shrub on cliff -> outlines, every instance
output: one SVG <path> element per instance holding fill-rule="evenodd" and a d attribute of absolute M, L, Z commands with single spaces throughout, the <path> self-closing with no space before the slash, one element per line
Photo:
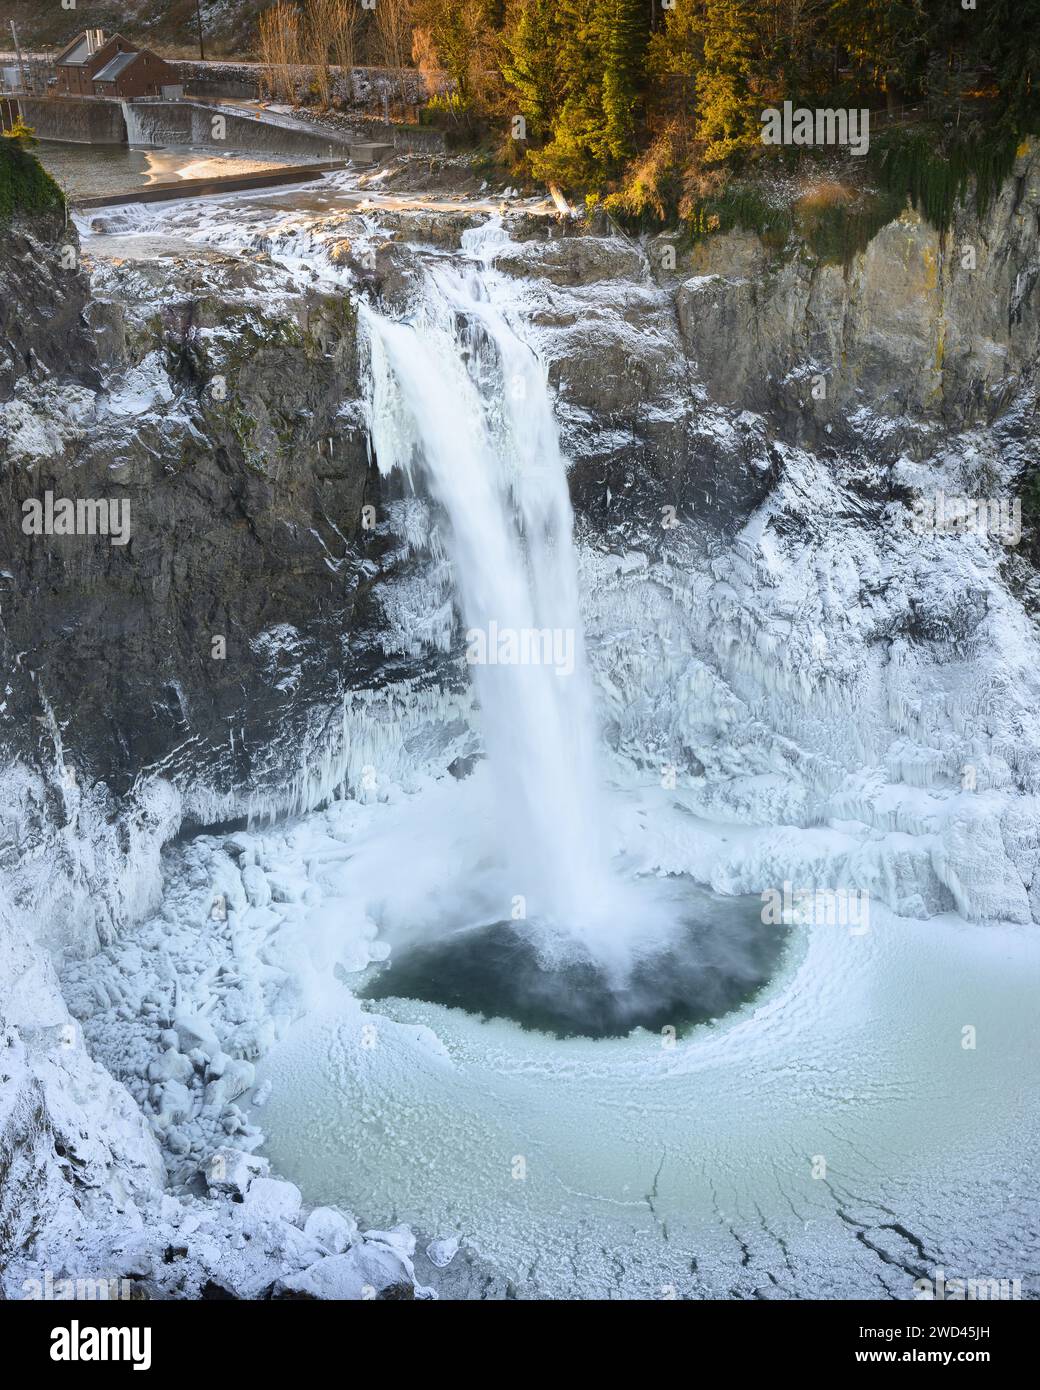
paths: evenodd
<path fill-rule="evenodd" d="M 31 152 L 31 147 L 35 142 L 31 129 L 18 121 L 0 140 L 0 223 L 8 222 L 17 214 L 35 214 L 63 210 L 65 198 L 58 186 Z"/>

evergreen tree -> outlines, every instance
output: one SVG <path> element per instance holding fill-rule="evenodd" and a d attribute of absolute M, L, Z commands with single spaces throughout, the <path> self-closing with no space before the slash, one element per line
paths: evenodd
<path fill-rule="evenodd" d="M 708 163 L 718 163 L 749 150 L 760 143 L 760 104 L 756 99 L 761 87 L 761 63 L 756 37 L 753 0 L 705 0 L 701 12 L 703 62 L 695 77 L 697 104 L 697 135 L 704 143 L 703 159 Z"/>
<path fill-rule="evenodd" d="M 532 171 L 547 183 L 557 182 L 570 189 L 597 186 L 608 177 L 608 168 L 602 157 L 599 139 L 603 124 L 601 97 L 602 67 L 595 21 L 597 0 L 557 0 L 558 24 L 556 39 L 556 64 L 561 102 L 552 130 L 552 138 L 543 148 L 530 156 Z"/>
<path fill-rule="evenodd" d="M 658 138 L 653 164 L 687 185 L 724 164 L 736 164 L 761 150 L 761 110 L 790 98 L 796 105 L 874 105 L 882 93 L 891 107 L 917 106 L 911 122 L 932 121 L 922 138 L 934 138 L 936 123 L 961 143 L 999 125 L 1003 139 L 1040 126 L 1036 76 L 1040 59 L 1040 0 L 979 0 L 976 10 L 965 10 L 957 0 L 690 0 L 676 0 L 651 36 L 651 6 L 644 0 L 509 0 L 503 34 L 501 67 L 510 101 L 524 115 L 532 144 L 527 161 L 537 177 L 579 190 L 610 186 L 628 165 L 630 179 L 649 177 L 631 162 L 646 153 L 647 106 Z M 473 0 L 488 13 L 496 0 Z"/>
<path fill-rule="evenodd" d="M 988 62 L 999 89 L 999 104 L 1002 123 L 1017 132 L 1026 131 L 1037 133 L 1040 127 L 1040 0 L 988 0 L 981 24 L 977 50 L 981 61 Z"/>
<path fill-rule="evenodd" d="M 853 71 L 854 95 L 862 97 L 876 91 L 885 91 L 890 106 L 896 106 L 905 98 L 914 100 L 922 91 L 927 55 L 929 26 L 959 22 L 960 6 L 952 4 L 936 7 L 931 17 L 923 0 L 835 0 L 829 18 L 830 30 L 847 55 Z"/>
<path fill-rule="evenodd" d="M 526 123 L 528 139 L 541 140 L 550 135 L 562 102 L 561 81 L 558 69 L 559 10 L 554 0 L 517 0 L 502 35 L 503 47 L 502 74 Z"/>
<path fill-rule="evenodd" d="M 515 89 L 531 135 L 548 137 L 544 146 L 530 155 L 531 167 L 538 177 L 572 187 L 603 182 L 636 150 L 637 110 L 644 79 L 648 13 L 640 0 L 556 0 L 556 4 L 527 0 L 518 7 L 504 41 L 508 56 L 502 74 Z"/>
<path fill-rule="evenodd" d="M 637 109 L 643 85 L 647 31 L 644 6 L 637 0 L 599 0 L 597 20 L 603 68 L 601 95 L 603 116 L 601 147 L 605 156 L 612 161 L 621 162 L 636 152 Z"/>

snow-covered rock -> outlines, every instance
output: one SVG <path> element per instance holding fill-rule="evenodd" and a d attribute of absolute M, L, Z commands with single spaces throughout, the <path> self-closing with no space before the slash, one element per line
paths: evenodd
<path fill-rule="evenodd" d="M 294 1223 L 301 1212 L 302 1198 L 299 1188 L 292 1183 L 267 1177 L 256 1177 L 249 1184 L 244 1196 L 244 1210 L 251 1216 L 266 1220 L 280 1220 Z"/>
<path fill-rule="evenodd" d="M 358 1229 L 356 1221 L 331 1207 L 319 1207 L 310 1212 L 304 1224 L 304 1232 L 333 1254 L 339 1254 L 345 1251 L 353 1242 L 357 1236 Z"/>
<path fill-rule="evenodd" d="M 426 1254 L 431 1263 L 438 1269 L 446 1268 L 451 1263 L 458 1251 L 461 1242 L 458 1237 L 453 1236 L 436 1239 L 430 1242 L 426 1249 Z"/>
<path fill-rule="evenodd" d="M 270 1167 L 266 1160 L 232 1147 L 222 1146 L 211 1154 L 205 1166 L 205 1176 L 208 1188 L 217 1191 L 231 1192 L 243 1197 L 251 1183 L 267 1174 Z"/>
<path fill-rule="evenodd" d="M 371 1300 L 393 1295 L 404 1298 L 429 1297 L 432 1291 L 416 1286 L 411 1261 L 386 1246 L 365 1241 L 356 1245 L 343 1254 L 331 1255 L 315 1263 L 299 1274 L 277 1282 L 276 1293 L 306 1295 L 319 1299 L 340 1300 Z"/>

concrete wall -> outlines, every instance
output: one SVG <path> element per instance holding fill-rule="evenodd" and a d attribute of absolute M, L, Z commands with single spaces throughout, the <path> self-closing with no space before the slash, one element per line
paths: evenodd
<path fill-rule="evenodd" d="M 178 72 L 178 80 L 184 83 L 187 95 L 206 100 L 233 99 L 256 100 L 260 96 L 259 69 L 256 65 L 245 64 L 203 63 L 187 60 L 173 60 L 171 64 Z"/>
<path fill-rule="evenodd" d="M 313 160 L 348 157 L 351 145 L 385 143 L 400 149 L 435 154 L 445 150 L 444 134 L 438 131 L 361 118 L 351 121 L 349 127 L 330 134 L 273 114 L 268 120 L 237 113 L 230 108 L 197 103 L 153 100 L 124 104 L 117 99 L 35 98 L 18 98 L 24 119 L 44 139 L 93 144 L 130 144 L 155 147 L 184 146 L 240 151 Z M 223 118 L 225 139 L 216 138 L 213 117 Z"/>
<path fill-rule="evenodd" d="M 348 157 L 350 141 L 349 135 L 328 136 L 235 114 L 226 109 L 193 104 L 193 102 L 137 102 L 127 108 L 127 125 L 131 144 L 161 146 L 181 145 L 318 159 L 329 159 L 331 144 L 333 157 Z M 215 117 L 223 118 L 225 139 L 216 138 L 213 123 Z"/>
<path fill-rule="evenodd" d="M 121 102 L 98 99 L 18 97 L 18 103 L 23 120 L 34 129 L 39 138 L 65 142 L 103 145 L 126 144 L 127 135 Z"/>

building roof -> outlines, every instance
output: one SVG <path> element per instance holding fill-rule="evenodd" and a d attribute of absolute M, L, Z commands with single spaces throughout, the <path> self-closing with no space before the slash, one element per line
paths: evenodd
<path fill-rule="evenodd" d="M 94 82 L 107 82 L 116 80 L 123 71 L 141 55 L 142 49 L 131 52 L 118 53 L 101 69 L 94 76 Z"/>
<path fill-rule="evenodd" d="M 107 47 L 112 41 L 118 41 L 129 47 L 128 41 L 118 33 L 107 36 L 100 30 L 88 30 L 82 32 L 57 54 L 54 60 L 56 65 L 83 65 L 102 48 Z"/>
<path fill-rule="evenodd" d="M 58 53 L 54 63 L 64 65 L 81 65 L 109 41 L 100 30 L 87 30 L 80 33 Z M 112 38 L 119 38 L 118 34 Z"/>
<path fill-rule="evenodd" d="M 91 45 L 91 41 L 86 31 L 77 37 L 58 57 L 56 61 L 64 65 L 79 64 L 83 63 L 95 50 Z"/>

